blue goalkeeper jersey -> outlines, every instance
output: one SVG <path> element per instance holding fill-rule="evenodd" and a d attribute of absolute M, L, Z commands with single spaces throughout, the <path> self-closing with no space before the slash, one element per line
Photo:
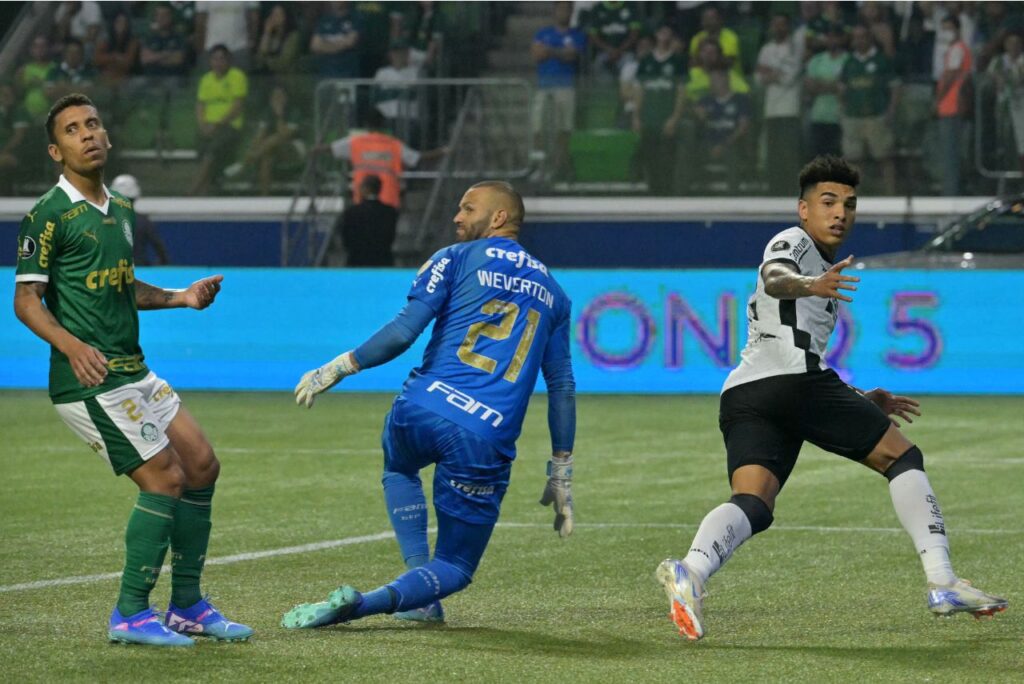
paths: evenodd
<path fill-rule="evenodd" d="M 413 369 L 402 390 L 403 397 L 483 437 L 508 456 L 515 458 L 515 445 L 541 365 L 564 363 L 570 358 L 571 301 L 549 273 L 547 267 L 510 238 L 492 237 L 449 246 L 437 252 L 420 270 L 407 297 L 426 303 L 436 314 L 433 330 L 420 367 Z"/>

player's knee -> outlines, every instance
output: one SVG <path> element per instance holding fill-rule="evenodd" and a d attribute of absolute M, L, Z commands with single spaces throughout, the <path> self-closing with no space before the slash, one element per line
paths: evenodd
<path fill-rule="evenodd" d="M 917 446 L 913 446 L 892 462 L 883 472 L 883 474 L 889 482 L 904 473 L 913 470 L 924 471 L 923 458 L 923 454 Z"/>
<path fill-rule="evenodd" d="M 741 494 L 734 494 L 730 499 L 731 502 L 742 510 L 750 523 L 752 534 L 756 534 L 769 528 L 774 520 L 772 512 L 768 505 L 758 496 L 751 494 Z"/>

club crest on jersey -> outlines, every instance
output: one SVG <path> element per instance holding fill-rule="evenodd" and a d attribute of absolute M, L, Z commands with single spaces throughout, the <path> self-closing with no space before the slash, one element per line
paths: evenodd
<path fill-rule="evenodd" d="M 20 259 L 30 259 L 36 252 L 36 244 L 34 239 L 30 236 L 25 236 L 18 248 L 18 255 Z"/>
<path fill-rule="evenodd" d="M 783 240 L 779 240 L 772 244 L 770 251 L 775 252 L 781 251 L 785 251 L 790 249 L 790 245 L 787 241 Z"/>
<path fill-rule="evenodd" d="M 124 236 L 129 245 L 129 246 L 133 246 L 133 236 L 131 226 L 127 220 L 122 221 L 122 228 Z"/>

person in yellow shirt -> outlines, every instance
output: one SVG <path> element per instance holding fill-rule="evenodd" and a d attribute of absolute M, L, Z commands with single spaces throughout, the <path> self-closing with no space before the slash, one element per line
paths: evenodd
<path fill-rule="evenodd" d="M 703 10 L 701 17 L 702 30 L 693 36 L 690 42 L 689 51 L 691 60 L 696 60 L 701 44 L 707 39 L 714 40 L 719 45 L 724 56 L 725 66 L 738 75 L 742 75 L 739 38 L 735 32 L 724 26 L 721 14 L 717 7 L 710 5 Z"/>
<path fill-rule="evenodd" d="M 699 46 L 697 58 L 689 69 L 687 82 L 685 88 L 687 98 L 692 102 L 697 102 L 711 91 L 711 85 L 710 72 L 728 68 L 728 62 L 724 57 L 719 43 L 710 38 L 706 38 Z M 728 69 L 728 76 L 729 88 L 732 92 L 747 95 L 750 91 L 749 85 L 740 73 L 733 69 Z"/>
<path fill-rule="evenodd" d="M 200 155 L 200 167 L 191 190 L 192 195 L 204 195 L 208 193 L 211 181 L 218 176 L 236 155 L 244 119 L 244 105 L 248 90 L 248 80 L 246 74 L 240 69 L 231 65 L 231 52 L 222 43 L 212 47 L 210 51 L 210 70 L 200 80 L 197 96 L 196 114 L 199 131 L 198 151 Z"/>

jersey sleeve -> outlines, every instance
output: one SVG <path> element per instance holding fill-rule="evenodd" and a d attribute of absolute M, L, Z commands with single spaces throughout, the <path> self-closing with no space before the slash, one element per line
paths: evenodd
<path fill-rule="evenodd" d="M 454 278 L 457 254 L 453 247 L 447 247 L 440 250 L 424 263 L 414 279 L 408 295 L 408 299 L 416 299 L 428 305 L 436 314 L 441 311 L 450 293 Z"/>
<path fill-rule="evenodd" d="M 44 207 L 37 205 L 36 210 L 26 215 L 21 222 L 18 239 L 18 253 L 15 282 L 49 282 L 51 270 L 59 250 L 59 217 L 52 212 L 48 212 Z"/>
<path fill-rule="evenodd" d="M 801 269 L 800 262 L 811 247 L 811 240 L 807 235 L 794 229 L 781 232 L 774 237 L 769 242 L 765 249 L 762 261 L 762 267 L 768 264 L 782 262 L 791 264 L 799 270 Z"/>

